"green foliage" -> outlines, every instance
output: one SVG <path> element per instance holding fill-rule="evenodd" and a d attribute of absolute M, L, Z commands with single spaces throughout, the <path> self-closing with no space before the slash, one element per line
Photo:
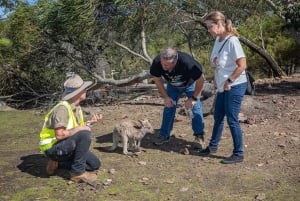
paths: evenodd
<path fill-rule="evenodd" d="M 7 23 L 3 22 L 5 21 L 0 21 L 0 65 L 8 64 L 13 54 L 12 51 L 12 41 L 8 38 L 7 37 Z"/>
<path fill-rule="evenodd" d="M 83 40 L 90 38 L 94 33 L 95 13 L 95 9 L 97 6 L 98 1 L 94 0 L 87 1 L 77 0 L 62 0 L 60 1 L 43 1 L 37 5 L 39 5 L 39 22 L 41 27 L 46 30 L 50 32 L 54 35 L 63 36 L 71 36 Z"/>
<path fill-rule="evenodd" d="M 5 38 L 0 38 L 0 48 L 1 46 L 4 47 L 10 47 L 12 43 L 11 42 L 9 39 Z"/>
<path fill-rule="evenodd" d="M 121 79 L 149 69 L 149 63 L 113 42 L 117 41 L 137 54 L 144 55 L 141 31 L 145 30 L 145 47 L 149 56 L 153 58 L 166 47 L 171 46 L 191 54 L 202 64 L 207 79 L 211 79 L 213 75 L 213 69 L 209 61 L 209 57 L 214 40 L 207 32 L 203 24 L 203 18 L 210 10 L 221 10 L 235 24 L 242 35 L 267 51 L 279 64 L 287 72 L 291 72 L 293 68 L 300 64 L 297 55 L 299 49 L 285 28 L 285 23 L 280 18 L 276 17 L 272 9 L 263 0 L 244 0 L 238 1 L 218 0 L 205 0 L 201 1 L 189 0 L 184 1 L 166 0 L 153 1 L 115 0 L 100 1 L 96 0 L 39 0 L 36 5 L 29 5 L 20 0 L 14 5 L 8 4 L 15 1 L 6 1 L 2 4 L 13 11 L 6 20 L 0 21 L 0 57 L 1 95 L 13 95 L 17 90 L 21 90 L 18 98 L 25 98 L 30 99 L 34 96 L 52 98 L 44 94 L 54 94 L 61 91 L 61 86 L 65 72 L 72 70 L 82 74 L 106 71 L 108 78 L 111 70 L 117 71 L 113 78 Z M 250 69 L 267 76 L 270 70 L 265 60 L 244 46 L 247 56 L 247 62 Z M 293 24 L 297 24 L 299 6 L 288 7 L 280 1 L 274 0 L 274 2 Z M 98 58 L 104 56 L 108 67 L 103 67 Z"/>
<path fill-rule="evenodd" d="M 12 45 L 12 44 L 11 40 L 10 40 L 6 38 L 0 38 L 0 64 L 4 65 L 5 64 L 9 63 L 9 59 L 7 58 L 11 57 L 12 53 L 11 49 Z"/>
<path fill-rule="evenodd" d="M 284 24 L 278 17 L 272 14 L 266 14 L 263 16 L 254 15 L 250 17 L 245 21 L 244 25 L 239 27 L 239 30 L 242 35 L 261 47 L 267 51 L 278 63 L 285 72 L 289 74 L 292 66 L 298 63 L 299 65 L 299 59 L 297 53 L 299 50 L 299 46 L 297 46 L 294 40 L 290 37 L 288 32 L 283 28 Z M 252 52 L 246 48 L 248 66 L 251 71 L 255 71 L 258 74 L 265 74 L 269 75 L 270 71 L 267 64 L 265 60 L 258 55 Z"/>
<path fill-rule="evenodd" d="M 146 35 L 147 49 L 150 57 L 154 58 L 160 51 L 168 46 L 175 46 L 181 41 L 176 41 L 176 39 L 180 39 L 178 29 L 176 33 L 173 23 L 172 16 L 168 16 L 165 14 L 174 12 L 175 7 L 169 5 L 172 4 L 168 1 L 150 2 L 146 1 L 142 2 L 136 1 L 113 1 L 102 3 L 99 7 L 99 17 L 98 30 L 100 30 L 100 35 L 108 41 L 112 41 L 113 40 L 121 43 L 132 50 L 143 55 L 141 37 L 141 30 L 144 28 Z M 107 58 L 113 58 L 110 62 L 113 69 L 119 72 L 117 79 L 118 78 L 138 73 L 143 69 L 149 69 L 149 63 L 143 61 L 137 57 L 134 57 L 125 50 L 117 46 L 109 46 L 105 51 Z"/>
<path fill-rule="evenodd" d="M 297 29 L 295 30 L 299 30 L 300 26 L 300 2 L 295 0 L 291 0 L 277 1 L 276 0 L 273 2 L 277 5 L 279 12 L 281 12 L 282 13 L 285 19 L 286 25 L 287 28 L 291 27 Z"/>
<path fill-rule="evenodd" d="M 15 53 L 16 57 L 21 57 L 27 54 L 29 54 L 35 50 L 41 41 L 41 37 L 40 32 L 41 31 L 38 26 L 36 26 L 35 10 L 31 7 L 26 4 L 20 4 L 14 12 L 8 18 L 8 25 L 9 23 L 7 37 L 11 40 L 13 41 L 13 45 L 12 45 L 14 53 Z"/>
<path fill-rule="evenodd" d="M 23 79 L 24 75 L 27 75 L 30 65 L 25 64 L 32 63 L 28 61 L 29 55 L 33 54 L 39 47 L 42 41 L 39 28 L 36 24 L 35 12 L 34 8 L 24 3 L 20 3 L 14 12 L 9 15 L 6 21 L 0 22 L 6 25 L 1 28 L 1 40 L 0 51 L 1 55 L 0 59 L 0 63 L 3 67 L 0 71 L 1 81 L 1 85 L 0 94 L 4 95 L 19 94 L 19 90 L 24 88 L 20 86 L 27 86 L 28 90 L 32 91 L 31 83 L 37 81 L 29 77 L 28 81 Z"/>

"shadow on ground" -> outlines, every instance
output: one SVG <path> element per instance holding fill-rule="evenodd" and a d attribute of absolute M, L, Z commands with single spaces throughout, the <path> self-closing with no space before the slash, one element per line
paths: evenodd
<path fill-rule="evenodd" d="M 185 148 L 189 151 L 189 155 L 194 155 L 199 156 L 199 149 L 194 149 L 193 146 L 193 142 L 187 141 L 183 139 L 175 137 L 173 134 L 170 138 L 170 142 L 166 144 L 159 146 L 153 144 L 159 134 L 159 129 L 155 129 L 155 133 L 153 134 L 146 134 L 142 140 L 141 145 L 141 149 L 142 151 L 146 151 L 149 149 L 155 150 L 159 150 L 165 152 L 172 152 L 179 153 L 183 154 Z M 106 144 L 104 143 L 112 144 L 112 132 L 96 137 L 96 142 L 100 144 Z M 97 149 L 102 152 L 110 153 L 113 151 L 109 151 L 110 145 L 108 146 L 98 146 L 93 148 Z M 118 147 L 114 152 L 119 154 L 123 154 L 122 144 L 120 142 L 118 146 Z M 223 159 L 226 157 L 215 155 L 210 155 L 206 157 Z"/>
<path fill-rule="evenodd" d="M 23 156 L 19 159 L 23 161 L 17 166 L 20 171 L 24 172 L 36 177 L 45 178 L 49 178 L 48 174 L 46 172 L 46 167 L 48 160 L 48 158 L 43 154 L 33 154 L 31 155 Z M 66 169 L 58 169 L 56 172 L 56 176 L 62 177 L 64 179 L 69 179 L 69 175 Z"/>

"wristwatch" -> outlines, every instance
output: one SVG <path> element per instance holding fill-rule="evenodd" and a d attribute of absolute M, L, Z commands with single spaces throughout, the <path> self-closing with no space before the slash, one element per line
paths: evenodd
<path fill-rule="evenodd" d="M 198 98 L 194 97 L 194 94 L 191 98 L 195 101 L 197 101 L 197 99 Z"/>
<path fill-rule="evenodd" d="M 233 79 L 232 81 L 229 77 L 227 80 L 229 83 L 233 83 Z"/>

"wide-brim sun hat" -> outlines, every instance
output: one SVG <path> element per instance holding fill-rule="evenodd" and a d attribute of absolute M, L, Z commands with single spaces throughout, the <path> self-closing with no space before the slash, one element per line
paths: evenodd
<path fill-rule="evenodd" d="M 71 99 L 77 95 L 81 92 L 86 89 L 91 85 L 92 85 L 92 81 L 83 81 L 81 77 L 79 75 L 75 74 L 71 76 L 64 82 L 64 89 L 65 89 L 62 95 L 62 100 L 66 101 Z"/>

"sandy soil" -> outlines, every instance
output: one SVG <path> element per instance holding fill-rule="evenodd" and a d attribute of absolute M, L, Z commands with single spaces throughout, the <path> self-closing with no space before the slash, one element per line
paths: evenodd
<path fill-rule="evenodd" d="M 169 200 L 173 201 L 208 200 L 237 200 L 299 200 L 300 194 L 300 78 L 285 78 L 283 79 L 265 79 L 256 81 L 256 92 L 254 96 L 245 96 L 240 117 L 242 127 L 244 135 L 245 159 L 243 163 L 228 165 L 221 164 L 219 160 L 230 155 L 232 151 L 232 141 L 228 126 L 225 127 L 218 152 L 210 157 L 200 157 L 198 151 L 192 148 L 193 137 L 189 119 L 184 113 L 182 107 L 183 97 L 178 106 L 173 132 L 173 138 L 169 144 L 161 147 L 154 146 L 152 142 L 159 132 L 163 106 L 162 101 L 157 94 L 146 93 L 129 99 L 122 98 L 109 104 L 97 103 L 97 107 L 83 107 L 88 115 L 95 112 L 103 113 L 104 117 L 103 121 L 93 126 L 93 141 L 91 149 L 102 161 L 102 168 L 98 171 L 99 181 L 95 186 L 83 184 L 73 184 L 68 181 L 68 172 L 64 170 L 58 170 L 56 175 L 49 178 L 45 173 L 45 166 L 48 160 L 38 150 L 38 134 L 43 122 L 44 113 L 40 111 L 22 111 L 0 112 L 1 123 L 0 134 L 1 139 L 0 150 L 1 157 L 0 166 L 0 200 L 125 200 Z M 112 143 L 112 132 L 114 125 L 125 117 L 137 120 L 146 118 L 152 123 L 156 133 L 145 136 L 142 141 L 142 153 L 135 155 L 127 156 L 123 155 L 121 146 L 114 153 L 106 150 Z M 207 144 L 211 134 L 213 119 L 210 113 L 213 97 L 203 101 L 206 129 L 207 134 L 205 140 Z"/>

